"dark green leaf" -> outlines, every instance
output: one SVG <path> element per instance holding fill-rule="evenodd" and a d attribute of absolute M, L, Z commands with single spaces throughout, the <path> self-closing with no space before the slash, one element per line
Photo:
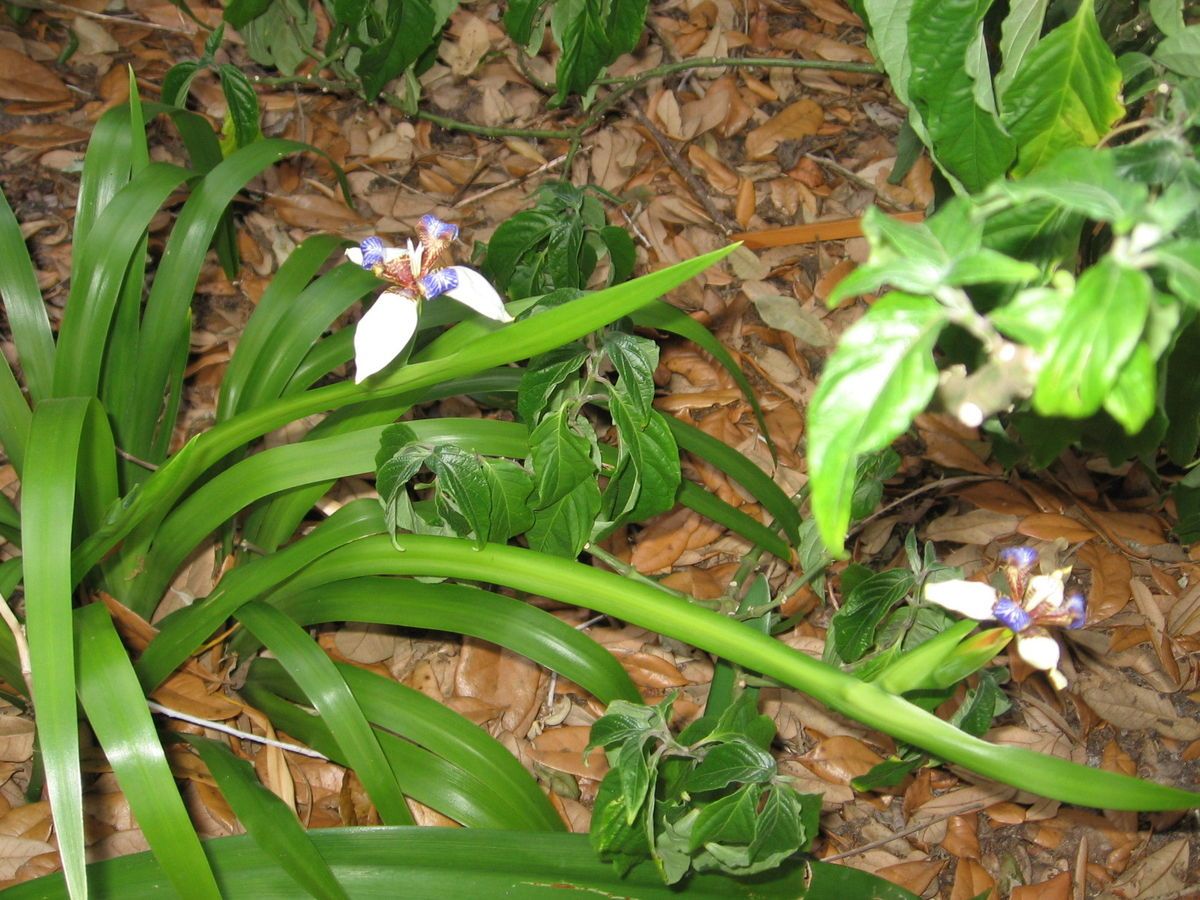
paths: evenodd
<path fill-rule="evenodd" d="M 222 64 L 219 68 L 222 88 L 227 103 L 229 115 L 233 123 L 237 148 L 245 147 L 261 137 L 259 122 L 260 113 L 257 95 L 251 82 L 241 70 L 231 64 Z"/>
<path fill-rule="evenodd" d="M 405 72 L 434 43 L 435 13 L 427 0 L 389 0 L 384 33 L 380 42 L 364 51 L 358 67 L 358 73 L 368 100 L 374 100 L 388 82 Z"/>
<path fill-rule="evenodd" d="M 240 31 L 252 20 L 265 13 L 274 0 L 230 0 L 223 13 L 224 20 Z M 166 99 L 164 95 L 164 102 L 171 102 Z"/>
<path fill-rule="evenodd" d="M 1181 75 L 1194 78 L 1200 76 L 1200 25 L 1192 25 L 1165 38 L 1156 48 L 1152 58 L 1167 68 Z"/>
<path fill-rule="evenodd" d="M 557 224 L 555 217 L 547 212 L 536 209 L 519 213 L 503 222 L 497 228 L 488 244 L 487 270 L 499 290 L 504 291 L 512 280 L 515 268 L 532 248 L 544 242 Z"/>
<path fill-rule="evenodd" d="M 554 393 L 562 383 L 572 376 L 577 374 L 589 355 L 589 351 L 578 343 L 572 343 L 531 360 L 522 374 L 517 397 L 518 414 L 522 420 L 532 427 L 537 423 Z"/>
<path fill-rule="evenodd" d="M 649 416 L 654 394 L 653 374 L 658 363 L 658 346 L 651 340 L 620 331 L 610 331 L 603 337 L 603 345 L 619 376 L 617 387 L 631 402 L 639 427 L 644 425 Z"/>
<path fill-rule="evenodd" d="M 196 61 L 183 61 L 173 66 L 167 72 L 162 81 L 161 96 L 163 103 L 182 107 L 186 105 L 187 97 L 191 82 L 200 69 L 200 63 Z"/>
<path fill-rule="evenodd" d="M 748 844 L 754 839 L 758 801 L 763 789 L 759 784 L 745 784 L 734 793 L 714 801 L 702 809 L 693 826 L 689 850 L 693 852 L 706 844 L 717 842 L 735 844 Z"/>
<path fill-rule="evenodd" d="M 832 644 L 841 662 L 856 662 L 871 646 L 877 626 L 883 618 L 914 586 L 915 578 L 910 571 L 902 569 L 894 569 L 877 573 L 855 587 L 850 593 L 831 621 Z"/>
<path fill-rule="evenodd" d="M 531 548 L 555 555 L 570 558 L 576 557 L 590 538 L 593 525 L 600 507 L 600 492 L 595 480 L 589 476 L 569 492 L 550 505 L 534 511 L 534 522 L 526 534 Z"/>
<path fill-rule="evenodd" d="M 516 535 L 523 533 L 533 524 L 533 514 L 531 508 L 534 486 L 531 476 L 524 468 L 508 460 L 498 459 L 484 460 L 484 471 L 490 490 L 490 530 L 486 540 L 503 542 Z"/>
<path fill-rule="evenodd" d="M 979 106 L 975 94 L 976 82 L 965 66 L 968 48 L 977 40 L 981 24 L 992 0 L 915 0 L 908 23 L 908 45 L 913 69 L 909 85 L 912 102 L 921 115 L 929 135 L 935 159 L 970 191 L 978 191 L 1005 173 L 1014 159 L 1017 145 L 1001 128 L 994 111 Z"/>
<path fill-rule="evenodd" d="M 600 229 L 599 234 L 608 252 L 612 269 L 610 283 L 621 283 L 630 277 L 633 271 L 636 260 L 636 253 L 634 243 L 628 232 L 623 228 L 615 226 L 606 226 Z"/>
<path fill-rule="evenodd" d="M 537 487 L 537 504 L 539 508 L 549 507 L 587 481 L 591 481 L 597 469 L 591 454 L 592 442 L 576 429 L 591 427 L 586 421 L 573 413 L 569 407 L 563 406 L 545 417 L 530 433 L 530 455 Z"/>
<path fill-rule="evenodd" d="M 491 517 L 492 485 L 485 471 L 484 464 L 476 454 L 448 445 L 442 445 L 435 448 L 426 460 L 426 464 L 437 477 L 436 492 L 439 512 L 458 529 L 465 527 L 460 536 L 473 536 L 477 545 L 483 545 L 492 530 Z"/>
<path fill-rule="evenodd" d="M 710 749 L 701 762 L 685 779 L 683 789 L 693 794 L 708 791 L 721 790 L 733 782 L 754 783 L 766 783 L 776 774 L 775 760 L 770 753 L 749 741 L 736 739 L 727 743 L 717 744 Z"/>
<path fill-rule="evenodd" d="M 561 54 L 556 70 L 556 92 L 551 105 L 561 105 L 569 94 L 582 94 L 588 91 L 595 79 L 607 64 L 616 58 L 602 13 L 603 0 L 572 0 L 555 4 L 551 17 L 552 30 L 561 49 Z"/>

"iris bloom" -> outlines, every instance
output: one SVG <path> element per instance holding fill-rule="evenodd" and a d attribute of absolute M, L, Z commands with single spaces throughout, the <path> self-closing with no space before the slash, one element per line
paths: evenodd
<path fill-rule="evenodd" d="M 406 347 L 416 330 L 420 302 L 446 295 L 488 318 L 502 322 L 514 321 L 505 309 L 502 298 L 481 274 L 465 266 L 445 266 L 444 262 L 449 246 L 458 236 L 458 227 L 426 214 L 418 223 L 419 242 L 415 245 L 410 239 L 405 248 L 387 248 L 378 237 L 366 238 L 359 247 L 346 250 L 346 258 L 391 284 L 359 322 L 354 339 L 357 384 L 385 367 Z"/>
<path fill-rule="evenodd" d="M 988 584 L 973 581 L 955 580 L 926 584 L 924 594 L 926 600 L 973 619 L 998 621 L 1016 635 L 1017 654 L 1029 665 L 1045 672 L 1057 690 L 1066 687 L 1066 679 L 1057 668 L 1060 652 L 1058 643 L 1045 626 L 1079 629 L 1086 621 L 1086 605 L 1080 593 L 1065 594 L 1064 580 L 1071 569 L 1065 568 L 1048 575 L 1031 575 L 1038 559 L 1037 551 L 1030 547 L 1022 546 L 1003 549 L 1000 558 L 1011 596 L 1004 595 Z"/>

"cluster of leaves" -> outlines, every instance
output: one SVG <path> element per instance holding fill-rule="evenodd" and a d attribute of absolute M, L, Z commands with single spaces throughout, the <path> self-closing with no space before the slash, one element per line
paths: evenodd
<path fill-rule="evenodd" d="M 291 76 L 306 60 L 334 70 L 341 78 L 360 84 L 365 98 L 373 101 L 393 79 L 404 78 L 403 96 L 413 110 L 419 95 L 417 77 L 434 63 L 443 30 L 459 0 L 324 0 L 323 6 L 333 26 L 319 51 L 315 47 L 318 30 L 318 14 L 305 0 L 233 0 L 225 7 L 224 20 L 240 32 L 253 60 Z M 560 105 L 571 95 L 592 95 L 601 72 L 619 56 L 634 49 L 642 35 L 647 9 L 646 0 L 520 0 L 509 4 L 503 22 L 511 37 L 530 54 L 538 53 L 543 43 L 547 23 L 561 52 L 556 67 L 556 91 L 551 105 Z"/>
<path fill-rule="evenodd" d="M 632 273 L 636 250 L 626 229 L 608 225 L 603 205 L 596 195 L 602 192 L 597 188 L 577 188 L 566 182 L 555 182 L 539 187 L 535 205 L 507 219 L 497 228 L 487 246 L 486 268 L 497 288 L 515 299 L 544 294 L 559 289 L 587 287 L 600 259 L 607 255 L 609 262 L 607 284 L 625 281 Z"/>
<path fill-rule="evenodd" d="M 871 17 L 875 4 L 863 3 L 877 49 L 940 168 L 960 192 L 923 224 L 904 224 L 872 210 L 863 220 L 871 258 L 832 293 L 830 303 L 886 287 L 893 288 L 843 337 L 827 366 L 809 411 L 809 457 L 813 506 L 825 543 L 838 550 L 845 537 L 856 456 L 889 445 L 934 398 L 968 425 L 984 424 L 1006 463 L 1046 465 L 1075 440 L 1120 459 L 1165 449 L 1172 461 L 1183 466 L 1195 459 L 1200 429 L 1194 398 L 1200 370 L 1191 347 L 1198 335 L 1200 232 L 1200 80 L 1183 74 L 1200 63 L 1178 40 L 1122 66 L 1104 41 L 1090 1 L 1042 38 L 1040 11 L 1030 26 L 1019 17 L 1047 4 L 1013 4 L 1002 23 L 1004 64 L 993 78 L 979 49 L 986 36 L 986 3 L 947 7 L 925 16 L 920 0 L 911 5 L 911 19 Z M 1125 110 L 1118 100 L 1123 67 L 1136 73 L 1145 106 L 1135 140 L 1120 146 L 1093 148 Z M 1001 97 L 999 119 L 983 100 Z M 981 84 L 996 87 L 981 100 Z M 924 33 L 937 25 L 940 38 Z"/>
<path fill-rule="evenodd" d="M 715 870 L 746 876 L 776 867 L 792 856 L 809 848 L 818 831 L 821 802 L 820 795 L 801 795 L 780 775 L 770 749 L 776 731 L 772 718 L 756 713 L 757 692 L 744 692 L 719 715 L 705 715 L 674 736 L 669 727 L 674 695 L 652 708 L 617 701 L 593 724 L 588 750 L 602 746 L 612 767 L 600 785 L 594 807 L 590 840 L 597 851 L 622 873 L 648 858 L 653 860 L 667 884 L 676 884 L 692 872 Z"/>
<path fill-rule="evenodd" d="M 207 36 L 200 59 L 182 61 L 171 68 L 164 77 L 161 92 L 162 102 L 181 108 L 185 107 L 191 84 L 196 77 L 207 70 L 215 72 L 220 82 L 226 101 L 227 110 L 223 125 L 221 147 L 225 155 L 248 145 L 261 138 L 260 111 L 257 95 L 248 77 L 234 65 L 227 63 L 216 63 L 215 58 L 224 36 L 223 22 Z"/>
<path fill-rule="evenodd" d="M 601 337 L 572 342 L 531 360 L 520 379 L 515 403 L 521 420 L 528 426 L 528 449 L 524 467 L 504 458 L 487 458 L 451 445 L 421 442 L 408 424 L 399 424 L 384 431 L 377 463 L 377 484 L 390 529 L 423 534 L 455 534 L 482 542 L 503 541 L 524 533 L 530 548 L 574 559 L 589 540 L 603 537 L 622 522 L 642 520 L 673 507 L 680 482 L 679 452 L 666 419 L 651 407 L 658 350 L 655 342 L 619 329 L 607 329 Z M 609 411 L 619 440 L 615 454 L 611 446 L 601 447 L 593 420 L 583 414 L 585 405 L 601 405 Z M 422 468 L 436 476 L 431 498 L 413 503 L 407 488 Z"/>
<path fill-rule="evenodd" d="M 594 94 L 596 80 L 608 65 L 637 46 L 643 30 L 648 6 L 647 0 L 512 0 L 502 20 L 512 39 L 530 55 L 536 55 L 543 43 L 545 27 L 549 23 L 553 37 L 561 51 L 556 67 L 556 92 L 551 102 L 553 106 L 561 105 L 570 94 L 584 95 L 587 100 Z"/>

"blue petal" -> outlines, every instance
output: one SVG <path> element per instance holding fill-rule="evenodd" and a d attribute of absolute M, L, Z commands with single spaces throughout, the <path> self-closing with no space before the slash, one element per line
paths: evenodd
<path fill-rule="evenodd" d="M 1067 623 L 1067 627 L 1071 629 L 1078 629 L 1083 627 L 1086 621 L 1086 602 L 1084 597 L 1079 593 L 1072 593 L 1067 597 L 1063 608 L 1069 613 L 1071 617 Z"/>
<path fill-rule="evenodd" d="M 1020 633 L 1029 627 L 1032 623 L 1032 617 L 1018 604 L 1008 597 L 1001 597 L 994 606 L 992 613 L 995 619 L 1015 633 Z"/>
<path fill-rule="evenodd" d="M 999 555 L 999 559 L 1002 564 L 1011 565 L 1023 570 L 1030 570 L 1037 563 L 1039 554 L 1033 547 L 1023 545 L 1004 548 Z"/>
<path fill-rule="evenodd" d="M 426 299 L 432 299 L 457 288 L 459 284 L 458 276 L 453 267 L 435 271 L 422 277 L 419 282 L 422 293 Z"/>
<path fill-rule="evenodd" d="M 385 247 L 381 239 L 376 236 L 372 236 L 361 242 L 360 247 L 363 256 L 362 265 L 363 269 L 371 270 L 376 266 L 384 263 L 384 253 Z"/>
<path fill-rule="evenodd" d="M 419 227 L 425 237 L 431 240 L 456 240 L 459 232 L 458 226 L 440 220 L 428 213 L 419 220 Z"/>

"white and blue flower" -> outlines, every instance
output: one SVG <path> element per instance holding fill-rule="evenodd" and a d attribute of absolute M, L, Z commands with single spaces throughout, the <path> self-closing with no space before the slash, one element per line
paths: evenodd
<path fill-rule="evenodd" d="M 386 247 L 378 237 L 366 238 L 359 247 L 345 250 L 348 259 L 391 284 L 359 322 L 354 339 L 357 384 L 384 368 L 406 347 L 416 330 L 420 302 L 446 295 L 486 317 L 501 322 L 514 321 L 505 309 L 500 295 L 481 274 L 466 266 L 446 266 L 442 263 L 450 244 L 458 237 L 458 227 L 426 214 L 418 223 L 419 240 L 415 245 L 410 239 L 404 248 Z"/>
<path fill-rule="evenodd" d="M 1005 548 L 999 556 L 1009 589 L 1009 595 L 1002 594 L 989 584 L 974 581 L 952 580 L 927 584 L 923 592 L 926 600 L 967 617 L 981 621 L 996 620 L 1015 634 L 1017 654 L 1031 666 L 1045 672 L 1057 690 L 1066 687 L 1066 679 L 1058 669 L 1060 650 L 1057 640 L 1047 631 L 1047 627 L 1081 628 L 1086 622 L 1086 602 L 1078 592 L 1066 593 L 1064 582 L 1071 569 L 1064 568 L 1047 575 L 1031 575 L 1038 561 L 1038 552 L 1029 546 Z"/>

